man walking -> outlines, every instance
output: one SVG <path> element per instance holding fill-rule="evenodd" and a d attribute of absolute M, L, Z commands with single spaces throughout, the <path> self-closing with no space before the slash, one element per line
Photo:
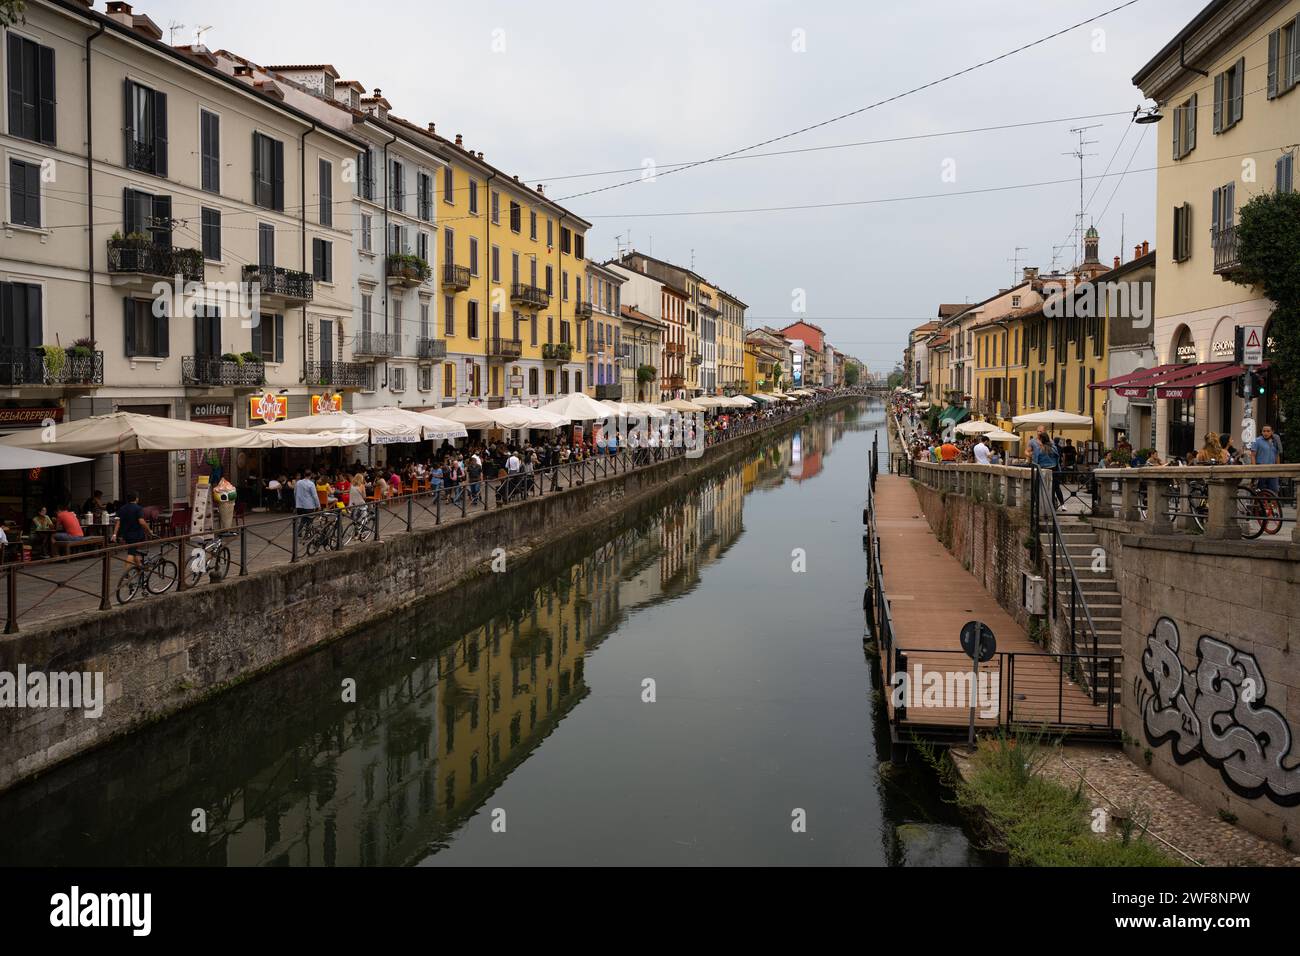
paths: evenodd
<path fill-rule="evenodd" d="M 1281 441 L 1280 436 L 1276 435 L 1270 425 L 1264 424 L 1259 435 L 1249 448 L 1253 464 L 1260 465 L 1272 465 L 1281 463 L 1282 458 Z M 1258 488 L 1277 494 L 1280 488 L 1280 480 L 1276 477 L 1261 478 L 1258 482 Z"/>
<path fill-rule="evenodd" d="M 298 473 L 294 485 L 294 494 L 295 510 L 297 517 L 295 521 L 295 533 L 302 533 L 307 524 L 307 519 L 302 516 L 309 515 L 321 509 L 320 500 L 314 480 L 309 471 Z"/>

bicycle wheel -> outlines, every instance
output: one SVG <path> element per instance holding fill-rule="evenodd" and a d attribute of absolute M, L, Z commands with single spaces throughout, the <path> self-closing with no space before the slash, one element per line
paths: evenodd
<path fill-rule="evenodd" d="M 1235 512 L 1241 535 L 1245 539 L 1255 539 L 1264 531 L 1265 523 L 1261 516 L 1260 503 L 1256 499 L 1251 489 L 1247 487 L 1238 487 L 1235 495 L 1236 501 Z"/>
<path fill-rule="evenodd" d="M 1262 489 L 1256 493 L 1259 500 L 1260 511 L 1263 517 L 1261 524 L 1263 531 L 1271 535 L 1276 535 L 1281 529 L 1283 521 L 1283 511 L 1281 503 L 1275 493 L 1266 489 Z"/>
<path fill-rule="evenodd" d="M 221 581 L 228 575 L 231 561 L 230 549 L 224 545 L 220 545 L 210 557 L 208 573 L 210 580 L 214 583 Z"/>
<path fill-rule="evenodd" d="M 159 595 L 164 594 L 173 588 L 177 583 L 179 571 L 176 563 L 166 558 L 159 558 L 148 570 L 145 575 L 145 588 L 151 595 Z"/>
<path fill-rule="evenodd" d="M 116 596 L 119 604 L 126 604 L 136 596 L 141 587 L 141 576 L 138 568 L 134 566 L 129 566 L 119 579 L 116 590 Z"/>
<path fill-rule="evenodd" d="M 189 555 L 185 562 L 186 586 L 192 588 L 200 584 L 205 573 L 209 570 L 211 563 L 211 553 L 206 548 L 196 545 L 190 548 Z"/>

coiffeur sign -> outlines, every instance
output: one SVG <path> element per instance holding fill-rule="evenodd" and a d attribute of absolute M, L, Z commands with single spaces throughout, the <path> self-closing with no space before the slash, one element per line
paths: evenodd
<path fill-rule="evenodd" d="M 268 425 L 287 417 L 287 397 L 268 393 L 259 396 L 255 395 L 249 397 L 249 422 L 260 420 Z"/>

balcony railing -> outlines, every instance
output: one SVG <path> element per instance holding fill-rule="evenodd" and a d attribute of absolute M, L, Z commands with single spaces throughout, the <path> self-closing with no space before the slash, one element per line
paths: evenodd
<path fill-rule="evenodd" d="M 398 334 L 384 333 L 367 330 L 363 330 L 358 333 L 353 350 L 354 355 L 383 357 L 401 355 L 402 336 Z"/>
<path fill-rule="evenodd" d="M 695 353 L 690 356 L 690 365 L 697 366 L 702 364 L 703 358 L 699 353 Z"/>
<path fill-rule="evenodd" d="M 595 385 L 595 398 L 598 400 L 605 400 L 618 401 L 622 399 L 622 383 L 607 383 Z"/>
<path fill-rule="evenodd" d="M 306 382 L 309 387 L 320 386 L 328 386 L 342 388 L 350 387 L 368 390 L 372 388 L 374 366 L 368 363 L 334 361 L 328 362 L 308 363 L 306 369 Z"/>
<path fill-rule="evenodd" d="M 513 283 L 511 291 L 511 304 L 518 304 L 530 309 L 543 309 L 549 305 L 549 296 L 544 289 L 530 284 L 520 283 Z"/>
<path fill-rule="evenodd" d="M 442 268 L 442 286 L 444 290 L 464 291 L 469 287 L 471 275 L 468 267 L 449 264 L 444 264 Z"/>
<path fill-rule="evenodd" d="M 665 353 L 672 355 L 684 355 L 685 351 L 685 345 L 681 343 L 668 342 L 663 346 Z"/>
<path fill-rule="evenodd" d="M 248 283 L 258 283 L 260 287 L 260 295 L 279 298 L 289 302 L 310 302 L 314 296 L 314 282 L 311 274 L 279 267 L 251 264 L 244 266 L 242 272 L 243 280 Z"/>
<path fill-rule="evenodd" d="M 1212 244 L 1214 252 L 1214 273 L 1222 275 L 1232 273 L 1238 270 L 1241 265 L 1237 226 L 1229 226 L 1212 233 Z"/>
<path fill-rule="evenodd" d="M 572 357 L 572 345 L 569 343 L 544 343 L 542 346 L 542 356 L 543 360 L 566 362 L 570 361 Z"/>
<path fill-rule="evenodd" d="M 590 318 L 594 312 L 591 301 L 584 302 L 580 301 L 574 305 L 574 314 L 576 318 Z"/>
<path fill-rule="evenodd" d="M 507 359 L 519 358 L 522 353 L 522 340 L 515 338 L 494 337 L 489 338 L 487 343 L 488 355 L 492 357 Z"/>
<path fill-rule="evenodd" d="M 431 278 L 432 271 L 428 263 L 418 257 L 410 255 L 390 255 L 387 260 L 387 278 L 395 284 L 412 287 L 422 284 Z"/>
<path fill-rule="evenodd" d="M 684 376 L 678 375 L 671 375 L 663 378 L 664 386 L 669 389 L 679 389 L 685 387 L 685 380 Z"/>
<path fill-rule="evenodd" d="M 88 350 L 78 354 L 64 350 L 62 355 L 49 354 L 42 348 L 9 348 L 0 348 L 0 386 L 97 386 L 103 384 L 103 352 Z"/>
<path fill-rule="evenodd" d="M 447 345 L 446 340 L 422 337 L 417 340 L 417 356 L 421 359 L 441 359 L 446 357 L 447 351 Z"/>
<path fill-rule="evenodd" d="M 203 282 L 205 277 L 203 252 L 196 249 L 184 249 L 167 246 L 145 239 L 123 238 L 109 238 L 108 243 L 108 271 L 113 274 L 173 278 L 179 275 L 184 282 Z"/>
<path fill-rule="evenodd" d="M 242 386 L 256 387 L 265 384 L 265 365 L 261 362 L 247 361 L 241 362 L 206 356 L 184 356 L 182 360 L 182 376 L 184 385 L 205 387 Z"/>

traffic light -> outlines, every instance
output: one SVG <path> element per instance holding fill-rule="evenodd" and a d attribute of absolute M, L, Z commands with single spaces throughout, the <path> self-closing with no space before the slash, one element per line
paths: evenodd
<path fill-rule="evenodd" d="M 1252 373 L 1248 370 L 1235 380 L 1235 394 L 1244 399 L 1250 399 L 1254 394 L 1253 390 Z"/>
<path fill-rule="evenodd" d="M 1251 376 L 1253 387 L 1251 394 L 1254 397 L 1259 398 L 1263 397 L 1267 394 L 1268 378 L 1268 369 L 1264 369 L 1254 371 Z"/>

